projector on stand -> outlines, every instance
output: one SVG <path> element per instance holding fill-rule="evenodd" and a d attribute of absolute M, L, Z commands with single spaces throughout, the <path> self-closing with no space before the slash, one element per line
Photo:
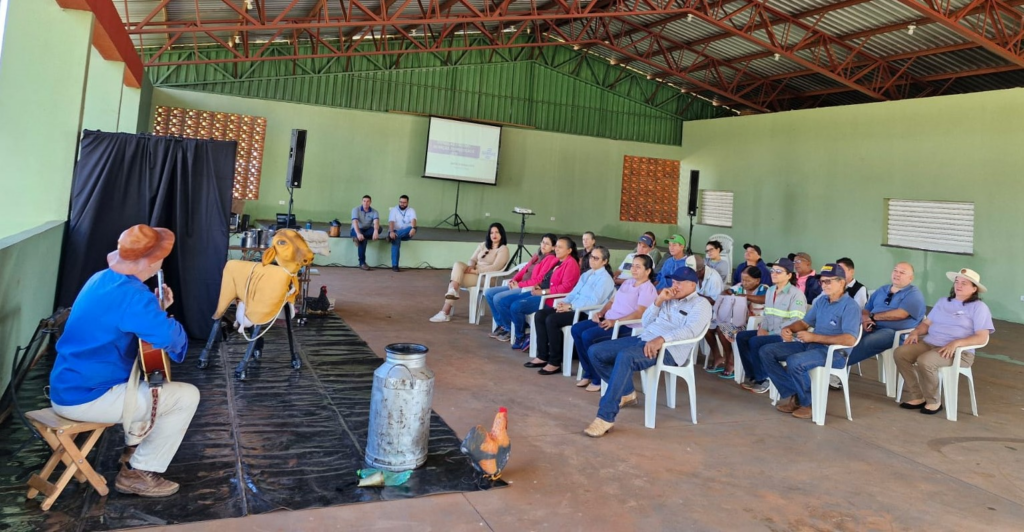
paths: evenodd
<path fill-rule="evenodd" d="M 513 211 L 515 214 L 528 215 L 532 215 L 534 214 L 532 210 L 520 207 L 514 207 Z"/>

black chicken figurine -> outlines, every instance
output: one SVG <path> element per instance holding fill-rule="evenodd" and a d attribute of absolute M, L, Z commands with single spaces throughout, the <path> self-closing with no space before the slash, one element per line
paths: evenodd
<path fill-rule="evenodd" d="M 321 287 L 319 296 L 315 298 L 307 298 L 307 311 L 320 313 L 324 313 L 328 311 L 330 306 L 330 302 L 327 295 L 327 288 L 325 285 Z"/>
<path fill-rule="evenodd" d="M 497 480 L 508 462 L 510 455 L 510 442 L 507 430 L 507 411 L 506 407 L 501 407 L 494 419 L 490 432 L 486 431 L 483 426 L 479 425 L 471 429 L 461 445 L 461 451 L 470 457 L 473 467 L 484 475 L 485 480 Z"/>

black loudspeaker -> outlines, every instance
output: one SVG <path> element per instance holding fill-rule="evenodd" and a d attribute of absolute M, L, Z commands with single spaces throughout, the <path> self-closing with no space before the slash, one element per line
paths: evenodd
<path fill-rule="evenodd" d="M 689 192 L 688 211 L 688 216 L 696 216 L 698 199 L 699 175 L 699 170 L 690 170 Z"/>
<path fill-rule="evenodd" d="M 302 181 L 307 130 L 293 129 L 291 137 L 291 144 L 286 181 L 287 188 L 300 188 Z"/>

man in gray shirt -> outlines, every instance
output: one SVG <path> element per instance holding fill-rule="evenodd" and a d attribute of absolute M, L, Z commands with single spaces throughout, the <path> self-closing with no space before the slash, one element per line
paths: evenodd
<path fill-rule="evenodd" d="M 637 403 L 638 399 L 632 383 L 633 372 L 646 369 L 656 364 L 658 354 L 664 343 L 695 338 L 708 326 L 712 317 L 712 307 L 706 299 L 697 294 L 698 275 L 693 269 L 684 266 L 668 274 L 673 285 L 662 290 L 653 304 L 644 313 L 642 319 L 643 331 L 639 337 L 632 336 L 595 344 L 588 352 L 595 371 L 608 386 L 606 393 L 601 399 L 597 417 L 584 432 L 591 437 L 601 437 L 611 430 L 616 416 L 621 407 Z M 664 359 L 665 365 L 685 364 L 690 356 L 692 346 L 681 346 L 667 349 Z"/>
<path fill-rule="evenodd" d="M 360 269 L 367 271 L 372 270 L 366 263 L 366 247 L 368 240 L 378 240 L 380 237 L 380 226 L 379 215 L 377 211 L 371 207 L 372 198 L 368 195 L 364 195 L 362 199 L 361 205 L 354 208 L 351 215 L 352 223 L 350 235 L 357 244 L 358 248 L 358 259 Z"/>

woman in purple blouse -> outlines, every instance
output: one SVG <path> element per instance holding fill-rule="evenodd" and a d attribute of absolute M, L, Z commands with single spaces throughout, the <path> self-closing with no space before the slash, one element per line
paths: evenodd
<path fill-rule="evenodd" d="M 904 392 L 910 399 L 900 404 L 900 408 L 920 410 L 923 414 L 935 414 L 943 410 L 939 395 L 938 369 L 953 365 L 955 352 L 959 347 L 985 345 L 994 329 L 990 309 L 978 297 L 987 289 L 980 283 L 980 274 L 965 267 L 957 272 L 948 272 L 947 277 L 954 283 L 948 297 L 940 298 L 928 315 L 908 336 L 904 345 L 896 350 L 894 356 L 897 367 L 905 382 Z M 966 350 L 961 353 L 960 366 L 971 367 L 975 352 Z"/>

